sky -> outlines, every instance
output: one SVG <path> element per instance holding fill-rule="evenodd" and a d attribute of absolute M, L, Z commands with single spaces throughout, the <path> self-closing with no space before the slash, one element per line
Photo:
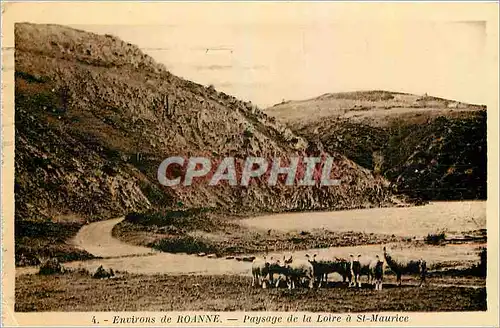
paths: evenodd
<path fill-rule="evenodd" d="M 333 21 L 327 18 L 306 24 L 298 24 L 291 22 L 276 24 L 244 24 L 233 22 L 227 24 L 199 25 L 191 23 L 166 25 L 73 25 L 78 28 L 98 33 L 109 33 L 138 46 L 157 61 L 163 63 L 174 74 L 205 85 L 213 84 L 216 89 L 265 107 L 287 100 L 307 99 L 331 92 L 380 89 L 438 96 L 473 103 L 482 103 L 484 94 L 478 86 L 485 79 L 486 69 L 484 65 L 486 26 L 485 22 L 378 22 L 368 23 Z"/>
<path fill-rule="evenodd" d="M 496 3 L 440 3 L 294 2 L 107 2 L 11 3 L 3 7 L 5 35 L 13 34 L 12 27 L 5 22 L 11 20 L 66 25 L 101 34 L 109 33 L 138 46 L 157 61 L 162 63 L 174 74 L 205 85 L 212 84 L 219 90 L 264 107 L 286 100 L 298 100 L 312 98 L 325 93 L 377 89 L 431 95 L 465 102 L 491 105 L 497 94 L 493 87 L 498 84 L 498 20 Z"/>

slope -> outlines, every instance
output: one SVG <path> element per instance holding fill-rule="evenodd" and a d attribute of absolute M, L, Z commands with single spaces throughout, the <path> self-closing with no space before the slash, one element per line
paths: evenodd
<path fill-rule="evenodd" d="M 340 186 L 326 187 L 270 186 L 261 178 L 247 187 L 220 185 L 212 187 L 202 183 L 191 186 L 164 187 L 158 183 L 156 176 L 159 164 L 169 156 L 209 156 L 217 160 L 228 155 L 240 159 L 250 156 L 279 157 L 319 155 L 320 151 L 315 145 L 298 136 L 251 104 L 242 102 L 229 95 L 175 76 L 136 47 L 109 35 L 102 36 L 57 25 L 39 25 L 23 23 L 15 27 L 15 90 L 16 144 L 15 148 L 16 258 L 18 265 L 37 262 L 37 256 L 55 256 L 65 260 L 89 256 L 68 245 L 67 241 L 85 221 L 93 221 L 138 212 L 179 208 L 212 208 L 233 213 L 354 208 L 376 206 L 391 203 L 386 181 L 339 154 L 333 152 L 335 173 L 343 179 Z"/>
<path fill-rule="evenodd" d="M 341 153 L 362 166 L 383 175 L 393 183 L 394 190 L 420 199 L 433 200 L 486 199 L 486 106 L 468 104 L 426 95 L 422 96 L 386 91 L 361 91 L 347 93 L 327 94 L 310 100 L 282 103 L 267 109 L 266 112 L 281 117 L 281 121 L 289 125 L 294 132 L 309 139 L 322 143 L 327 151 Z"/>

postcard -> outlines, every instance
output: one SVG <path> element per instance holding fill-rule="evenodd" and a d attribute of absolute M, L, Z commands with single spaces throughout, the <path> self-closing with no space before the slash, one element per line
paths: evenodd
<path fill-rule="evenodd" d="M 380 2 L 2 2 L 2 320 L 4 326 L 202 326 L 289 327 L 332 326 L 483 326 L 498 325 L 498 2 L 437 3 Z"/>

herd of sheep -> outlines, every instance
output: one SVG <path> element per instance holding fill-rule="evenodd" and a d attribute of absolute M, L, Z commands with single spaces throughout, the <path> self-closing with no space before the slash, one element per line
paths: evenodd
<path fill-rule="evenodd" d="M 388 250 L 384 246 L 383 251 L 383 257 L 376 255 L 375 257 L 358 255 L 357 256 L 351 255 L 349 259 L 335 257 L 330 259 L 317 259 L 316 255 L 312 256 L 306 255 L 306 258 L 283 257 L 283 260 L 263 257 L 255 259 L 252 265 L 252 286 L 256 286 L 264 288 L 271 286 L 279 287 L 281 282 L 285 282 L 290 290 L 297 286 L 305 284 L 312 289 L 315 283 L 319 288 L 328 281 L 328 274 L 333 273 L 337 273 L 341 275 L 344 282 L 348 282 L 350 287 L 361 287 L 360 277 L 365 274 L 368 278 L 368 283 L 373 285 L 375 290 L 381 290 L 386 266 L 396 274 L 398 284 L 401 285 L 401 276 L 404 274 L 418 274 L 420 277 L 420 287 L 424 283 L 427 270 L 426 262 L 422 259 L 414 260 L 402 260 L 390 254 Z"/>

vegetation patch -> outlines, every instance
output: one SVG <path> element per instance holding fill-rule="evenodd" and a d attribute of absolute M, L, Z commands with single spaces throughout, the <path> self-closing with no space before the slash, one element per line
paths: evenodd
<path fill-rule="evenodd" d="M 209 208 L 188 208 L 190 209 L 168 210 L 156 211 L 152 210 L 144 212 L 134 212 L 126 215 L 125 222 L 141 226 L 146 228 L 150 227 L 158 230 L 167 232 L 166 228 L 173 227 L 181 229 L 185 231 L 201 230 L 210 232 L 211 231 L 220 229 L 221 220 L 216 220 L 216 216 L 212 214 L 216 211 Z"/>
<path fill-rule="evenodd" d="M 85 260 L 94 258 L 94 256 L 83 250 L 76 248 L 66 242 L 75 235 L 82 225 L 81 223 L 65 223 L 46 221 L 15 221 L 15 236 L 16 240 L 15 247 L 15 261 L 17 266 L 28 266 L 41 264 L 43 259 L 55 259 L 61 262 L 65 262 L 77 260 Z"/>
<path fill-rule="evenodd" d="M 57 259 L 53 258 L 55 259 L 50 259 L 46 261 L 40 266 L 39 273 L 41 275 L 47 275 L 58 274 L 63 272 L 63 268 Z"/>
<path fill-rule="evenodd" d="M 213 253 L 218 251 L 217 246 L 211 245 L 209 241 L 198 238 L 195 238 L 188 235 L 182 236 L 174 236 L 162 239 L 148 246 L 165 252 L 176 253 L 198 254 L 199 253 Z"/>
<path fill-rule="evenodd" d="M 444 232 L 440 232 L 442 233 L 432 234 L 428 234 L 425 239 L 425 241 L 427 244 L 434 245 L 438 245 L 444 242 L 446 238 L 446 236 Z"/>
<path fill-rule="evenodd" d="M 486 132 L 486 111 L 482 110 L 468 118 L 456 119 L 440 117 L 427 125 L 393 126 L 388 148 L 385 152 L 385 157 L 387 161 L 385 172 L 386 177 L 393 182 L 396 191 L 417 198 L 432 200 L 486 199 L 487 155 Z"/>

